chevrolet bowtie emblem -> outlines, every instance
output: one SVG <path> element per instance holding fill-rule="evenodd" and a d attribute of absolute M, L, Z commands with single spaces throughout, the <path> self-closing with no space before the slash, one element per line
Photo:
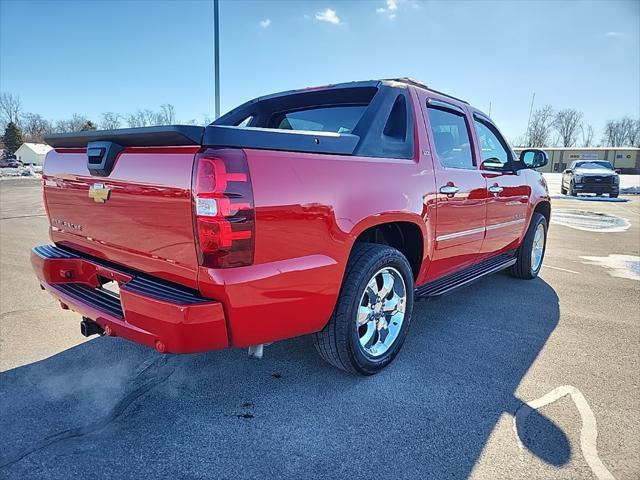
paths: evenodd
<path fill-rule="evenodd" d="M 88 194 L 90 198 L 93 198 L 96 203 L 105 203 L 109 199 L 110 195 L 110 188 L 101 183 L 96 183 L 89 188 L 89 192 Z"/>

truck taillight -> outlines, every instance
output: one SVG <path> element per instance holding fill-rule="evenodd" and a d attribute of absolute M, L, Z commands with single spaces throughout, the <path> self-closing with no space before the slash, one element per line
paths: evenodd
<path fill-rule="evenodd" d="M 192 186 L 193 192 L 195 227 L 198 243 L 199 264 L 212 268 L 224 268 L 249 265 L 253 263 L 255 240 L 255 214 L 251 182 L 246 158 L 242 150 L 234 149 L 211 149 L 203 149 L 196 155 Z"/>

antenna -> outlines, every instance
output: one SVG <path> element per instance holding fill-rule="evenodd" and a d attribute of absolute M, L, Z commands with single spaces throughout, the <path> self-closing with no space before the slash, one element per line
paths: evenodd
<path fill-rule="evenodd" d="M 527 137 L 529 136 L 531 120 L 534 102 L 535 96 L 535 92 L 533 92 L 531 103 L 529 116 L 526 133 Z M 530 139 L 531 138 L 526 138 L 528 144 Z"/>

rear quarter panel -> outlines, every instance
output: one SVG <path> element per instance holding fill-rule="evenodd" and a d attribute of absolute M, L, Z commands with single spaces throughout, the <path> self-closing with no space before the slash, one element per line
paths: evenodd
<path fill-rule="evenodd" d="M 419 227 L 425 240 L 425 256 L 429 253 L 431 235 L 425 223 L 430 209 L 435 183 L 429 157 L 422 161 L 251 150 L 245 150 L 251 174 L 256 211 L 256 238 L 255 265 L 223 270 L 203 269 L 199 277 L 201 292 L 213 298 L 222 298 L 229 307 L 227 312 L 232 345 L 243 346 L 309 333 L 322 329 L 330 317 L 338 296 L 351 248 L 360 233 L 376 224 L 397 221 L 412 222 Z"/>

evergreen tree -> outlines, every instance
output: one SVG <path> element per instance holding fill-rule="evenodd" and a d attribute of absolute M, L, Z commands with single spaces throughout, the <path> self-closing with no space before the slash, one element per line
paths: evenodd
<path fill-rule="evenodd" d="M 13 122 L 9 122 L 6 128 L 2 139 L 4 144 L 4 154 L 5 158 L 11 158 L 14 154 L 17 149 L 23 144 L 23 140 L 22 133 L 18 126 Z"/>
<path fill-rule="evenodd" d="M 85 124 L 81 127 L 81 131 L 85 131 L 96 130 L 97 128 L 95 124 L 89 120 L 85 122 Z"/>

